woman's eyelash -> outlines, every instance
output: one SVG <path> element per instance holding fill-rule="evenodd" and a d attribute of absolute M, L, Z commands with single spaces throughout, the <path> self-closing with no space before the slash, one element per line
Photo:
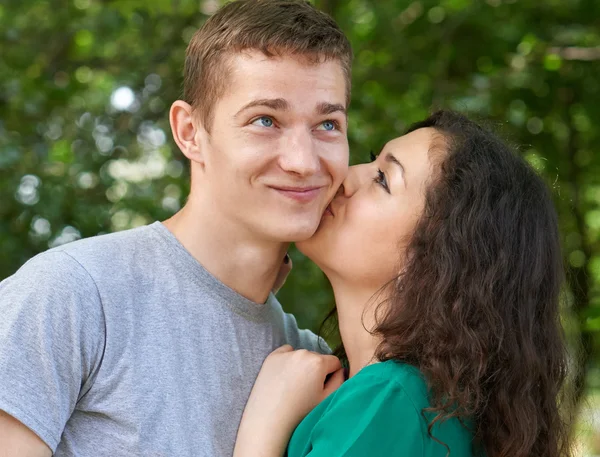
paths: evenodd
<path fill-rule="evenodd" d="M 389 193 L 389 189 L 385 175 L 382 171 L 381 169 L 377 169 L 377 176 L 372 180 L 376 183 L 380 185 Z"/>
<path fill-rule="evenodd" d="M 373 182 L 381 186 L 389 193 L 389 186 L 388 186 L 386 177 L 384 173 L 381 169 L 377 168 L 377 176 L 373 178 Z M 370 156 L 370 160 L 371 162 L 375 162 L 377 160 L 378 156 L 374 154 L 375 153 L 371 150 L 369 154 Z"/>

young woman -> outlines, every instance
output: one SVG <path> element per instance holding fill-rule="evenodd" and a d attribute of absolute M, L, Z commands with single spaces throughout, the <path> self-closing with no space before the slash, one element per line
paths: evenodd
<path fill-rule="evenodd" d="M 442 110 L 412 127 L 408 134 L 390 141 L 372 163 L 355 166 L 327 210 L 315 236 L 297 246 L 323 270 L 333 286 L 343 346 L 350 371 L 345 382 L 339 359 L 283 347 L 267 358 L 245 409 L 234 456 L 288 457 L 469 456 L 506 457 L 555 457 L 568 455 L 567 425 L 559 413 L 559 401 L 566 372 L 566 356 L 559 319 L 559 296 L 563 274 L 556 214 L 546 185 L 527 164 L 494 135 L 459 114 Z"/>

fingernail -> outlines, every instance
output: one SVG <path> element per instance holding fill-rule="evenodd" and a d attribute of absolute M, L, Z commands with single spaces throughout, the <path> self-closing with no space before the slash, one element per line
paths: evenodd
<path fill-rule="evenodd" d="M 288 254 L 286 253 L 285 257 L 284 258 L 284 262 L 285 264 L 289 264 L 290 260 L 290 258 Z"/>

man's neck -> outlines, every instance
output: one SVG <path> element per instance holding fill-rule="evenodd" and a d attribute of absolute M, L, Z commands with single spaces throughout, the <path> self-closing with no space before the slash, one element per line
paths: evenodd
<path fill-rule="evenodd" d="M 211 213 L 194 206 L 194 202 L 190 199 L 182 210 L 164 222 L 165 226 L 204 268 L 226 285 L 248 299 L 257 303 L 265 303 L 273 286 L 288 247 L 287 243 L 277 243 L 254 240 L 233 224 L 225 224 L 217 218 L 201 216 Z"/>

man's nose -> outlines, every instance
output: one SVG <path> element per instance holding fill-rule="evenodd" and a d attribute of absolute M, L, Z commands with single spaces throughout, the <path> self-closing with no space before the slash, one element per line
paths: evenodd
<path fill-rule="evenodd" d="M 288 172 L 301 176 L 309 176 L 317 173 L 320 167 L 320 159 L 311 134 L 303 129 L 299 129 L 291 133 L 283 143 L 279 161 L 281 168 Z"/>

